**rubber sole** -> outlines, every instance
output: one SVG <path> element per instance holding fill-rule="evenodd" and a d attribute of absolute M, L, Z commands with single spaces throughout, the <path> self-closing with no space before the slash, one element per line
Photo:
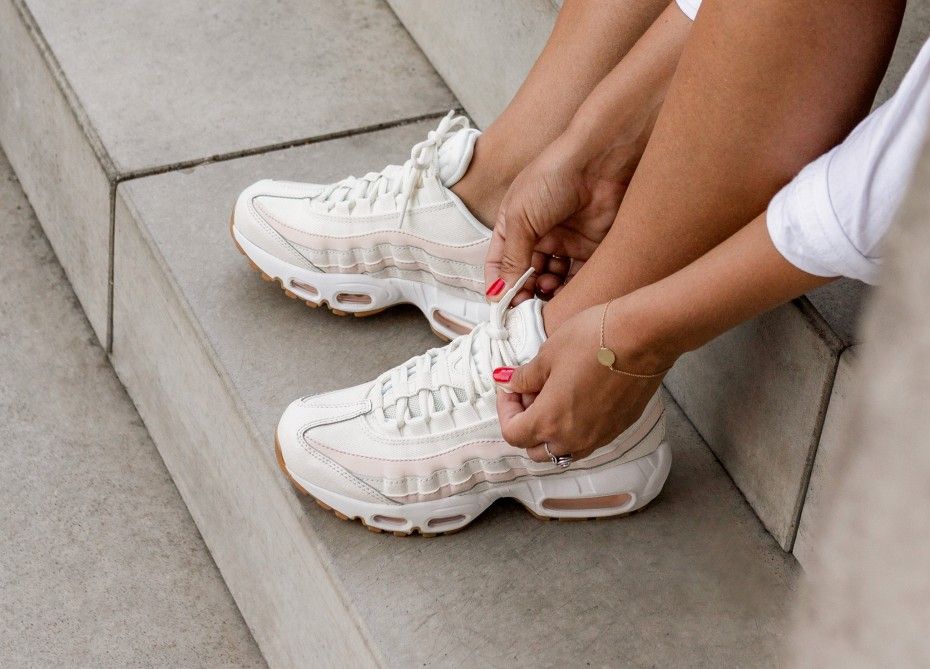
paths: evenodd
<path fill-rule="evenodd" d="M 521 504 L 526 511 L 535 518 L 542 521 L 557 520 L 561 521 L 600 520 L 623 518 L 641 510 L 657 496 L 663 487 L 671 466 L 671 450 L 664 441 L 651 453 L 620 466 L 643 469 L 641 461 L 649 460 L 653 471 L 647 476 L 648 481 L 644 487 L 647 492 L 641 497 L 615 490 L 611 495 L 588 497 L 561 498 L 563 502 L 569 502 L 568 508 L 555 508 L 549 513 L 541 513 L 533 508 L 517 495 L 500 495 L 481 507 L 480 511 L 471 515 L 457 514 L 440 518 L 457 524 L 449 530 L 431 531 L 427 523 L 427 530 L 422 522 L 403 529 L 380 528 L 377 523 L 400 521 L 405 519 L 378 514 L 366 520 L 365 513 L 354 513 L 346 507 L 340 510 L 335 494 L 315 488 L 311 484 L 301 481 L 289 471 L 276 435 L 275 442 L 275 452 L 278 466 L 295 490 L 301 495 L 309 497 L 322 509 L 331 513 L 342 522 L 356 520 L 369 531 L 376 533 L 385 533 L 400 537 L 406 537 L 416 534 L 429 538 L 456 533 L 464 529 L 497 499 L 510 498 Z M 625 509 L 612 513 L 609 508 L 584 509 L 585 505 L 590 504 L 592 499 L 603 505 L 603 499 L 627 497 Z M 405 514 L 399 506 L 387 512 L 401 516 Z M 320 498 L 326 495 L 334 496 L 328 502 Z M 609 464 L 597 469 L 607 469 Z"/>
<path fill-rule="evenodd" d="M 404 279 L 388 278 L 382 279 L 360 274 L 338 274 L 307 271 L 284 262 L 249 242 L 235 227 L 234 211 L 229 220 L 229 231 L 237 250 L 247 259 L 251 268 L 257 272 L 264 281 L 277 283 L 287 298 L 303 301 L 310 308 L 325 306 L 336 316 L 368 317 L 378 314 L 393 306 L 411 304 L 419 308 L 427 319 L 433 332 L 442 340 L 447 341 L 468 332 L 477 324 L 487 319 L 488 305 L 482 300 L 467 300 L 436 287 Z"/>

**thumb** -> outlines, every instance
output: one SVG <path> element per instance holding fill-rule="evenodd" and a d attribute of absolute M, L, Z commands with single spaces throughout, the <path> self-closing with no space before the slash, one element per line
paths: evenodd
<path fill-rule="evenodd" d="M 497 301 L 508 286 L 513 286 L 532 264 L 534 248 L 538 239 L 532 226 L 520 208 L 515 213 L 513 208 L 504 206 L 501 210 L 488 252 L 485 271 L 487 286 L 486 294 L 489 300 Z"/>
<path fill-rule="evenodd" d="M 548 376 L 548 366 L 542 357 L 536 357 L 525 365 L 517 367 L 497 367 L 493 373 L 493 379 L 498 388 L 508 393 L 527 394 L 538 394 L 542 389 Z"/>

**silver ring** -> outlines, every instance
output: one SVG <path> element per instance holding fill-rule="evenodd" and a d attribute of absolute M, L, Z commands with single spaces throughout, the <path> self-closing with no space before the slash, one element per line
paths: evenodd
<path fill-rule="evenodd" d="M 568 468 L 572 463 L 574 458 L 570 455 L 565 455 L 557 456 L 553 455 L 549 449 L 548 442 L 544 442 L 543 446 L 546 453 L 549 457 L 552 463 L 562 468 Z"/>

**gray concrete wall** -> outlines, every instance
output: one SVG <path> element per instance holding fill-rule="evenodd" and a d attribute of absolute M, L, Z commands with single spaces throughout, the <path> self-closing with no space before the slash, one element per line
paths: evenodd
<path fill-rule="evenodd" d="M 886 245 L 888 258 L 875 299 L 867 309 L 864 321 L 865 338 L 853 392 L 852 406 L 832 455 L 835 462 L 825 486 L 820 543 L 809 568 L 810 580 L 796 623 L 793 666 L 802 667 L 930 667 L 930 636 L 927 631 L 930 614 L 930 354 L 930 194 L 930 146 L 928 142 L 907 199 Z"/>
<path fill-rule="evenodd" d="M 197 666 L 264 667 L 264 661 L 142 422 L 101 349 L 4 155 L 0 152 L 0 464 L 0 664 L 4 667 L 192 667 Z"/>

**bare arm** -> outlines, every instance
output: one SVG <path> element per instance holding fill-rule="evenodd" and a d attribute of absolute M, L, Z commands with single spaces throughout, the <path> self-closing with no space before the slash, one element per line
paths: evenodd
<path fill-rule="evenodd" d="M 666 278 L 611 302 L 605 320 L 605 344 L 616 353 L 615 368 L 636 374 L 654 374 L 670 368 L 681 354 L 698 347 L 735 325 L 831 280 L 805 273 L 787 262 L 771 243 L 763 215 L 704 256 Z M 647 379 L 613 373 L 597 361 L 596 353 L 600 345 L 600 325 L 605 306 L 594 305 L 566 321 L 543 346 L 535 359 L 514 371 L 505 389 L 513 392 L 498 394 L 498 409 L 503 437 L 511 444 L 529 449 L 529 455 L 540 463 L 549 457 L 540 444 L 547 443 L 552 454 L 583 457 L 605 444 L 633 423 L 641 414 L 661 382 L 662 373 Z M 524 406 L 527 396 L 535 400 Z"/>
<path fill-rule="evenodd" d="M 673 2 L 656 20 L 630 51 L 591 92 L 575 113 L 567 127 L 540 155 L 521 172 L 509 189 L 501 206 L 486 264 L 486 279 L 489 286 L 500 276 L 509 286 L 534 260 L 538 271 L 544 254 L 556 254 L 575 258 L 574 270 L 591 254 L 610 228 L 630 180 L 648 141 L 692 24 Z M 530 296 L 537 286 L 552 292 L 560 283 L 556 274 L 542 272 L 538 286 L 530 283 L 517 301 Z"/>

